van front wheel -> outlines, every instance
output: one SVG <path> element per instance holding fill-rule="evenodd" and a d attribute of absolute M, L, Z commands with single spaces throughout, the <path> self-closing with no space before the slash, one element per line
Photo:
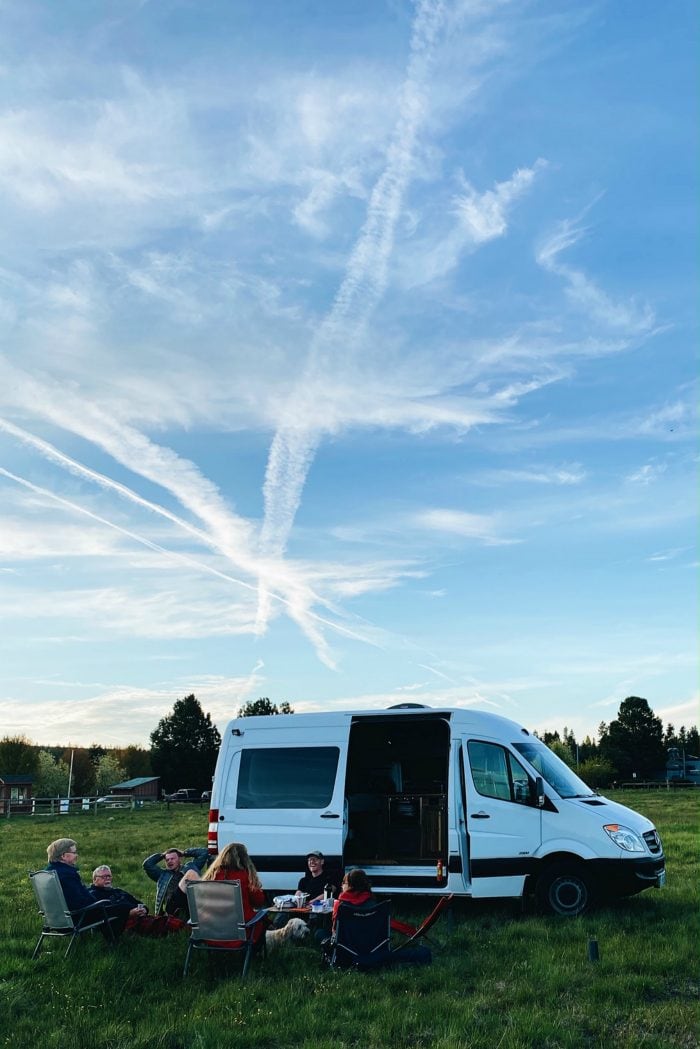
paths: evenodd
<path fill-rule="evenodd" d="M 562 916 L 574 917 L 583 914 L 590 906 L 593 900 L 593 890 L 588 876 L 580 865 L 561 863 L 552 865 L 544 871 L 538 880 L 536 888 L 537 899 L 542 908 L 552 913 Z"/>

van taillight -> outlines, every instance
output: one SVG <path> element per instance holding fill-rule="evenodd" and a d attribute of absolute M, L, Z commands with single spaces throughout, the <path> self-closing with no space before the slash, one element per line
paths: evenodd
<path fill-rule="evenodd" d="M 207 841 L 208 852 L 214 855 L 218 854 L 218 824 L 219 814 L 218 809 L 209 809 L 209 823 Z"/>

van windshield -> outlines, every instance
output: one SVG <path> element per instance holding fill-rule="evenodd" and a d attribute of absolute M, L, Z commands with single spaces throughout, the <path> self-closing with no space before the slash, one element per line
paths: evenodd
<path fill-rule="evenodd" d="M 550 786 L 554 788 L 561 798 L 587 797 L 593 794 L 590 788 L 555 754 L 546 745 L 535 739 L 531 739 L 525 742 L 514 742 L 514 747 L 537 771 Z"/>

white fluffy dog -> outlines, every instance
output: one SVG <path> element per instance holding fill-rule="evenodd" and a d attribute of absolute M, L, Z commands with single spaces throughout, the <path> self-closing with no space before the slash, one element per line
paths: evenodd
<path fill-rule="evenodd" d="M 290 918 L 286 925 L 278 929 L 267 930 L 265 934 L 267 949 L 275 949 L 284 942 L 301 941 L 310 933 L 309 927 L 301 918 Z"/>

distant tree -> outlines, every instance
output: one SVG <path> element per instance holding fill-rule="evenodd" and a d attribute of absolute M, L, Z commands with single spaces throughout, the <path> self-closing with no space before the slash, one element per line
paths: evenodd
<path fill-rule="evenodd" d="M 97 795 L 107 794 L 112 786 L 122 781 L 126 778 L 124 769 L 120 764 L 115 754 L 108 753 L 98 758 L 94 771 L 94 793 Z"/>
<path fill-rule="evenodd" d="M 57 760 L 49 750 L 39 750 L 38 757 L 37 779 L 35 783 L 34 792 L 35 797 L 49 797 L 47 798 L 66 796 L 68 791 L 69 767 L 64 761 Z"/>
<path fill-rule="evenodd" d="M 278 706 L 266 697 L 262 697 L 256 700 L 248 702 L 238 710 L 238 717 L 261 716 L 283 714 L 291 714 L 295 712 L 288 702 L 283 702 Z"/>
<path fill-rule="evenodd" d="M 691 754 L 697 757 L 700 756 L 700 733 L 697 727 L 693 727 L 688 730 L 686 741 L 686 750 L 688 754 Z"/>
<path fill-rule="evenodd" d="M 151 734 L 151 760 L 154 773 L 161 777 L 163 787 L 169 792 L 182 787 L 202 790 L 210 787 L 221 738 L 208 713 L 204 713 L 194 693 L 186 697 L 175 702 L 172 714 L 161 719 L 157 727 Z"/>
<path fill-rule="evenodd" d="M 94 742 L 87 750 L 91 761 L 94 766 L 98 759 L 107 753 L 107 749 L 101 745 Z"/>
<path fill-rule="evenodd" d="M 38 749 L 26 736 L 19 735 L 15 736 L 6 736 L 0 739 L 0 774 L 36 776 L 38 768 Z"/>
<path fill-rule="evenodd" d="M 612 782 L 615 775 L 615 771 L 612 765 L 603 759 L 591 758 L 582 762 L 576 771 L 582 780 L 592 788 L 608 787 Z"/>
<path fill-rule="evenodd" d="M 598 747 L 596 742 L 588 735 L 587 735 L 579 746 L 579 762 L 581 763 L 596 758 Z"/>
<path fill-rule="evenodd" d="M 663 739 L 663 727 L 660 718 L 654 715 L 646 699 L 634 696 L 624 699 L 620 706 L 617 719 L 613 720 L 600 740 L 600 756 L 612 765 L 618 777 L 626 780 L 632 778 L 633 772 L 641 780 L 652 778 L 665 768 L 667 757 Z"/>
<path fill-rule="evenodd" d="M 569 747 L 559 739 L 555 739 L 547 744 L 550 750 L 551 750 L 563 761 L 570 767 L 575 767 L 575 756 Z"/>
<path fill-rule="evenodd" d="M 68 746 L 62 750 L 58 760 L 63 761 L 70 770 L 72 757 L 72 774 L 70 788 L 70 792 L 73 796 L 91 794 L 94 784 L 95 767 L 87 748 Z"/>
<path fill-rule="evenodd" d="M 117 748 L 112 752 L 124 770 L 124 778 L 129 779 L 153 775 L 150 752 L 146 749 L 135 745 L 130 745 L 124 748 Z"/>

